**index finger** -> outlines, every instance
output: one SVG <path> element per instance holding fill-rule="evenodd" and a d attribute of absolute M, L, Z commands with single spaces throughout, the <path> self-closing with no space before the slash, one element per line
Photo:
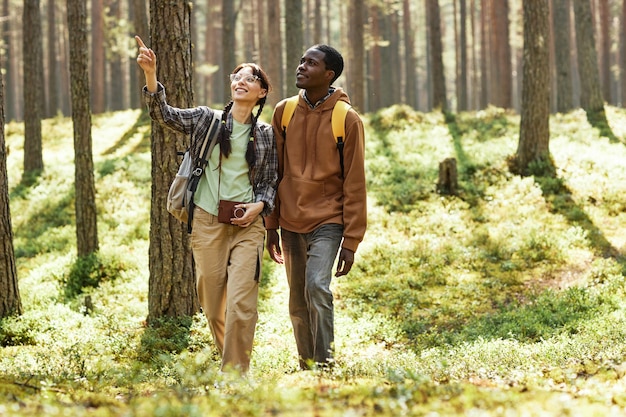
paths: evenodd
<path fill-rule="evenodd" d="M 140 48 L 141 47 L 146 48 L 147 50 L 147 48 L 141 38 L 137 35 L 136 34 L 135 38 Z"/>

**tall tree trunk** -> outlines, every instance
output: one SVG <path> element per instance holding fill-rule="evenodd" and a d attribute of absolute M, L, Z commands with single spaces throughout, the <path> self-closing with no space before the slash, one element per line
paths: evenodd
<path fill-rule="evenodd" d="M 232 0 L 222 0 L 222 62 L 225 75 L 234 69 L 236 65 L 235 53 L 236 49 L 235 32 L 237 16 L 234 8 L 235 4 Z M 225 82 L 222 83 L 224 94 L 224 99 L 230 97 L 230 84 Z"/>
<path fill-rule="evenodd" d="M 489 84 L 490 76 L 489 71 L 491 67 L 489 58 L 490 54 L 490 47 L 491 43 L 489 38 L 490 34 L 489 28 L 490 24 L 489 13 L 489 0 L 480 0 L 481 5 L 480 8 L 480 72 L 481 76 L 480 83 L 479 109 L 485 109 L 489 104 L 490 91 Z"/>
<path fill-rule="evenodd" d="M 14 53 L 12 40 L 13 40 L 11 25 L 11 22 L 15 20 L 11 18 L 9 6 L 9 0 L 3 0 L 2 5 L 2 15 L 9 17 L 1 21 L 3 45 L 4 49 L 0 55 L 0 68 L 4 68 L 7 82 L 7 90 L 5 96 L 6 101 L 4 105 L 5 107 L 5 115 L 9 120 L 15 118 L 15 111 L 18 106 L 16 102 L 17 94 L 16 89 L 18 84 L 13 80 L 17 76 L 13 69 L 12 62 L 17 60 L 13 58 Z"/>
<path fill-rule="evenodd" d="M 359 0 L 350 0 L 348 6 L 349 10 L 348 14 L 353 23 L 348 28 L 348 38 L 349 40 L 347 54 L 349 64 L 348 69 L 348 92 L 350 96 L 352 105 L 363 112 L 365 108 L 364 72 L 365 54 L 364 37 L 365 15 L 363 2 Z"/>
<path fill-rule="evenodd" d="M 115 44 L 117 41 L 114 36 L 108 43 L 109 56 L 110 76 L 111 83 L 106 90 L 109 98 L 106 102 L 110 103 L 108 107 L 110 111 L 118 111 L 126 108 L 125 103 L 125 97 L 128 92 L 128 88 L 125 81 L 124 66 L 123 54 L 122 49 Z M 113 27 L 122 19 L 122 7 L 121 0 L 111 0 L 109 4 L 109 18 L 113 23 L 112 27 L 106 31 L 112 31 Z"/>
<path fill-rule="evenodd" d="M 75 161 L 75 203 L 77 248 L 78 256 L 83 257 L 98 251 L 97 220 L 97 214 L 95 198 L 95 191 L 94 168 L 92 150 L 90 96 L 88 61 L 87 16 L 86 4 L 83 0 L 67 0 L 67 16 L 70 47 L 70 57 L 71 95 Z"/>
<path fill-rule="evenodd" d="M 577 48 L 577 53 L 581 87 L 581 106 L 586 111 L 589 121 L 595 126 L 608 126 L 602 97 L 594 33 L 593 29 L 591 11 L 590 1 L 586 0 L 575 0 L 574 5 Z"/>
<path fill-rule="evenodd" d="M 476 33 L 476 0 L 470 0 L 470 8 L 471 42 L 471 64 L 472 72 L 471 70 L 470 109 L 474 110 L 479 108 L 479 82 L 478 59 L 476 49 L 478 45 L 478 41 Z"/>
<path fill-rule="evenodd" d="M 39 175 L 43 169 L 41 119 L 42 119 L 45 100 L 43 96 L 43 55 L 40 10 L 40 0 L 24 0 L 23 23 L 24 85 L 24 137 L 24 179 L 29 180 L 32 175 Z"/>
<path fill-rule="evenodd" d="M 410 0 L 403 0 L 403 29 L 404 33 L 405 65 L 405 77 L 406 81 L 405 85 L 406 97 L 406 103 L 415 109 L 418 109 L 419 105 L 418 98 L 418 83 L 417 62 L 415 52 L 415 41 L 412 26 Z M 366 24 L 362 18 L 356 21 L 362 21 L 364 25 L 356 25 L 362 28 Z M 353 0 L 355 3 L 360 4 L 359 1 Z"/>
<path fill-rule="evenodd" d="M 496 0 L 492 2 L 492 15 L 493 33 L 492 44 L 495 57 L 493 64 L 494 74 L 492 81 L 498 87 L 491 90 L 494 92 L 493 103 L 498 106 L 505 108 L 513 108 L 512 91 L 512 59 L 509 34 L 509 18 L 508 16 L 509 8 L 508 4 L 509 0 Z"/>
<path fill-rule="evenodd" d="M 570 57 L 571 52 L 570 33 L 571 28 L 570 23 L 570 15 L 571 5 L 570 0 L 552 0 L 553 10 L 553 26 L 554 33 L 553 42 L 555 54 L 556 80 L 556 106 L 557 112 L 565 113 L 571 111 L 574 107 L 573 103 L 572 80 Z"/>
<path fill-rule="evenodd" d="M 230 69 L 224 69 L 222 49 L 223 45 L 222 38 L 224 38 L 222 28 L 222 14 L 221 9 L 222 5 L 222 1 L 209 2 L 208 16 L 210 16 L 210 30 L 207 30 L 207 35 L 205 40 L 208 51 L 208 60 L 216 69 L 211 75 L 211 103 L 224 103 L 230 95 L 230 90 L 225 97 L 224 93 L 224 85 L 227 78 L 226 74 Z"/>
<path fill-rule="evenodd" d="M 184 149 L 189 145 L 187 137 L 162 128 L 158 123 L 152 123 L 152 141 L 151 145 L 152 163 L 152 199 L 150 226 L 148 322 L 153 325 L 157 319 L 164 316 L 177 317 L 194 315 L 199 309 L 195 286 L 187 226 L 176 220 L 166 209 L 167 192 L 181 162 L 176 151 Z M 167 80 L 168 101 L 171 105 L 183 108 L 190 107 L 193 103 L 192 61 L 190 31 L 191 16 L 190 3 L 186 0 L 177 0 L 164 3 L 160 0 L 150 0 L 150 18 L 151 46 L 158 58 L 157 76 L 158 80 Z"/>
<path fill-rule="evenodd" d="M 5 143 L 5 134 L 4 127 L 5 123 L 4 110 L 4 91 L 2 74 L 0 71 L 0 243 L 0 318 L 14 315 L 18 315 L 22 313 L 22 307 L 19 291 L 17 271 L 14 253 L 13 240 L 9 201 L 9 196 L 8 177 L 6 159 L 7 155 Z"/>
<path fill-rule="evenodd" d="M 134 25 L 135 33 L 144 39 L 148 39 L 149 35 L 148 13 L 147 12 L 145 0 L 130 0 L 132 3 L 132 14 Z M 130 90 L 132 91 L 131 98 L 131 108 L 138 108 L 143 107 L 141 99 L 141 89 L 145 82 L 144 74 L 140 67 L 137 64 L 135 60 L 131 60 L 130 64 L 133 68 L 136 88 Z"/>
<path fill-rule="evenodd" d="M 267 4 L 268 28 L 269 26 L 268 37 L 268 42 L 269 50 L 272 51 L 271 59 L 267 60 L 266 67 L 268 75 L 272 81 L 274 93 L 269 95 L 268 102 L 272 107 L 286 95 L 283 73 L 283 57 L 282 38 L 280 29 L 280 17 L 281 13 L 279 1 L 273 1 L 269 0 Z"/>
<path fill-rule="evenodd" d="M 322 17 L 321 4 L 321 0 L 315 0 L 314 12 L 313 37 L 313 43 L 316 44 L 322 43 Z M 361 22 L 357 20 L 355 16 L 355 22 Z"/>
<path fill-rule="evenodd" d="M 611 39 L 610 34 L 611 22 L 609 6 L 608 0 L 598 0 L 599 12 L 599 34 L 600 40 L 599 45 L 600 51 L 599 52 L 600 57 L 599 61 L 600 65 L 600 77 L 602 90 L 602 94 L 604 101 L 611 104 L 615 103 L 612 96 L 612 82 L 611 57 Z"/>
<path fill-rule="evenodd" d="M 381 81 L 383 77 L 382 74 L 381 39 L 379 24 L 381 13 L 379 6 L 375 4 L 370 5 L 371 29 L 370 27 L 372 43 L 370 50 L 370 69 L 368 72 L 370 73 L 369 82 L 369 102 L 368 111 L 374 112 L 380 109 L 382 105 L 381 99 L 382 95 L 382 90 Z"/>
<path fill-rule="evenodd" d="M 48 0 L 47 5 L 47 25 L 47 51 L 48 55 L 47 88 L 47 97 L 48 99 L 45 116 L 49 118 L 55 116 L 59 108 L 59 79 L 57 49 L 57 41 L 56 32 L 57 28 L 56 21 L 56 4 L 55 0 Z"/>
<path fill-rule="evenodd" d="M 285 0 L 285 25 L 286 47 L 286 75 L 285 79 L 286 87 L 286 92 L 288 96 L 297 94 L 298 90 L 295 84 L 295 73 L 300 60 L 304 53 L 303 48 L 303 33 L 302 10 L 302 0 Z"/>
<path fill-rule="evenodd" d="M 438 0 L 427 0 L 427 16 L 429 28 L 429 40 L 431 61 L 430 71 L 432 75 L 433 88 L 432 97 L 432 104 L 433 108 L 443 111 L 447 111 L 446 92 L 445 79 L 443 61 L 443 52 L 440 13 L 439 4 Z"/>
<path fill-rule="evenodd" d="M 386 76 L 382 78 L 381 93 L 381 107 L 387 107 L 393 105 L 400 96 L 399 86 L 400 74 L 400 64 L 398 56 L 399 42 L 396 35 L 397 19 L 396 20 L 397 13 L 393 10 L 388 11 L 383 11 L 383 17 L 381 21 L 382 27 L 383 41 L 385 42 L 385 46 L 381 48 L 382 61 L 387 64 L 385 68 Z"/>
<path fill-rule="evenodd" d="M 466 0 L 459 0 L 459 16 L 460 22 L 459 27 L 458 48 L 459 52 L 458 57 L 457 89 L 457 98 L 458 102 L 457 107 L 458 111 L 464 111 L 468 109 L 468 81 L 467 35 L 467 15 Z"/>
<path fill-rule="evenodd" d="M 67 92 L 71 90 L 70 86 L 69 51 L 69 39 L 65 36 L 58 36 L 59 44 L 58 50 L 59 52 L 60 92 Z M 61 94 L 60 96 L 61 108 L 64 116 L 70 116 L 71 114 L 70 94 Z M 67 22 L 67 13 L 64 6 L 57 10 L 60 14 L 59 21 Z"/>
<path fill-rule="evenodd" d="M 106 108 L 106 91 L 105 87 L 106 71 L 106 49 L 104 29 L 104 0 L 92 0 L 91 15 L 91 29 L 92 41 L 90 50 L 92 59 L 91 64 L 91 72 L 92 110 L 94 114 L 99 114 L 105 112 Z"/>
<path fill-rule="evenodd" d="M 620 61 L 619 69 L 620 67 L 621 101 L 621 106 L 626 108 L 626 0 L 623 0 L 622 5 L 621 19 L 620 30 Z"/>
<path fill-rule="evenodd" d="M 549 117 L 550 113 L 549 72 L 549 43 L 545 40 L 549 39 L 549 9 L 548 0 L 523 0 L 524 28 L 523 77 L 520 131 L 520 137 L 517 151 L 514 171 L 523 175 L 530 174 L 528 170 L 530 162 L 539 161 L 551 165 L 549 149 Z"/>

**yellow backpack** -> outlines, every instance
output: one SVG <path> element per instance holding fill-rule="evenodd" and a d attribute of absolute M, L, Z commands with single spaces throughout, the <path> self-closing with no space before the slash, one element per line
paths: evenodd
<path fill-rule="evenodd" d="M 332 130 L 336 143 L 340 159 L 341 173 L 341 177 L 344 178 L 344 165 L 343 150 L 345 134 L 345 122 L 346 116 L 352 105 L 340 100 L 335 103 L 331 117 Z M 286 140 L 286 130 L 290 122 L 299 100 L 299 95 L 295 95 L 287 99 L 284 109 L 281 123 L 283 131 L 283 136 Z"/>

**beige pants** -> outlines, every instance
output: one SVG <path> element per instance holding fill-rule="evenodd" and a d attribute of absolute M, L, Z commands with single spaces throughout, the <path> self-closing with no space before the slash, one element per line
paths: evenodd
<path fill-rule="evenodd" d="M 194 213 L 191 243 L 196 269 L 198 295 L 200 304 L 207 319 L 216 345 L 222 356 L 222 370 L 232 367 L 244 372 L 248 371 L 258 315 L 257 308 L 259 278 L 261 277 L 261 264 L 263 252 L 265 231 L 261 216 L 247 228 L 219 223 L 216 217 L 197 207 Z"/>

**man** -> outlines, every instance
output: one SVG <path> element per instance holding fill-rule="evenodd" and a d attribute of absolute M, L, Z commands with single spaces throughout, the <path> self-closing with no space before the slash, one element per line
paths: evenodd
<path fill-rule="evenodd" d="M 305 52 L 296 71 L 296 86 L 301 89 L 297 105 L 287 129 L 283 132 L 282 117 L 287 100 L 281 101 L 275 108 L 272 123 L 276 135 L 279 165 L 279 184 L 275 210 L 266 220 L 267 248 L 271 258 L 279 264 L 285 264 L 290 291 L 289 310 L 299 355 L 301 370 L 332 363 L 334 336 L 333 295 L 330 289 L 333 265 L 339 251 L 336 277 L 348 274 L 352 267 L 356 250 L 366 231 L 366 186 L 364 166 L 364 128 L 359 115 L 352 109 L 348 111 L 345 121 L 345 133 L 342 165 L 331 125 L 331 115 L 336 102 L 340 100 L 349 103 L 349 98 L 343 89 L 331 86 L 343 71 L 343 58 L 338 51 L 327 45 L 315 45 Z M 277 230 L 280 226 L 282 239 L 282 250 Z"/>

